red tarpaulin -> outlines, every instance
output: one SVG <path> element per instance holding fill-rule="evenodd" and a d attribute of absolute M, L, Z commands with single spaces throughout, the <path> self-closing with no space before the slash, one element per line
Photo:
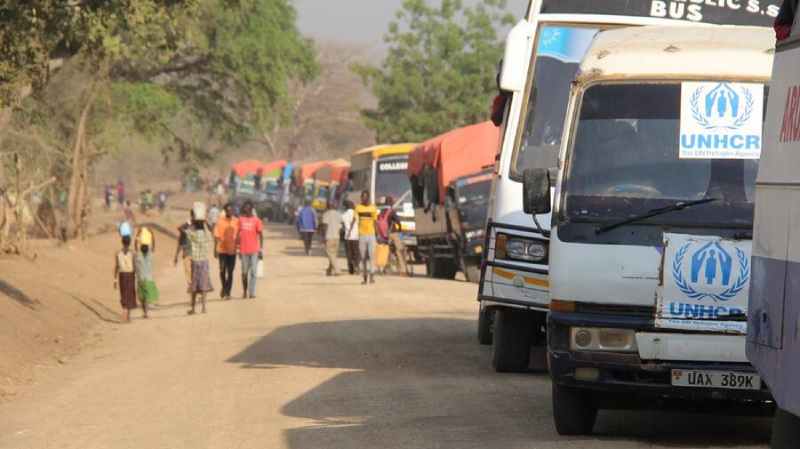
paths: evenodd
<path fill-rule="evenodd" d="M 499 149 L 500 129 L 491 122 L 485 122 L 478 124 L 454 130 L 432 139 L 422 144 L 413 151 L 410 157 L 408 172 L 410 176 L 418 176 L 426 167 L 430 167 L 437 172 L 439 188 L 439 199 L 443 204 L 447 186 L 454 180 L 460 177 L 479 172 L 495 164 L 496 155 Z"/>
<path fill-rule="evenodd" d="M 284 160 L 280 160 L 265 164 L 261 168 L 262 172 L 265 176 L 269 176 L 273 174 L 277 177 L 281 176 L 285 167 L 287 166 L 288 162 Z"/>
<path fill-rule="evenodd" d="M 312 179 L 317 171 L 328 163 L 327 161 L 319 161 L 317 162 L 303 164 L 298 172 L 298 176 L 296 177 L 296 181 L 298 186 L 302 186 L 306 181 Z"/>
<path fill-rule="evenodd" d="M 262 168 L 264 164 L 262 162 L 255 160 L 247 160 L 236 163 L 232 166 L 232 170 L 240 177 L 244 177 L 250 175 L 254 175 L 258 173 Z"/>

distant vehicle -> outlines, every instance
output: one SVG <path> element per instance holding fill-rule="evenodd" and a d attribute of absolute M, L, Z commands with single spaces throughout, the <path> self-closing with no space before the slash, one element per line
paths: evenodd
<path fill-rule="evenodd" d="M 771 393 L 745 357 L 755 181 L 762 144 L 763 111 L 772 64 L 773 35 L 767 28 L 694 28 L 690 34 L 678 27 L 641 27 L 600 32 L 580 66 L 570 95 L 557 179 L 552 179 L 548 168 L 526 169 L 523 173 L 524 211 L 530 214 L 553 214 L 549 256 L 551 301 L 548 323 L 548 366 L 553 382 L 553 407 L 556 430 L 563 435 L 591 434 L 599 408 L 645 408 L 670 401 L 703 401 L 703 408 L 772 413 Z M 519 253 L 508 241 L 497 240 L 495 252 Z"/>
<path fill-rule="evenodd" d="M 491 121 L 451 131 L 421 144 L 410 155 L 408 172 L 414 194 L 416 233 L 419 253 L 427 265 L 428 276 L 438 278 L 453 279 L 458 271 L 462 271 L 470 282 L 479 282 L 480 266 L 484 248 L 484 233 L 492 176 L 492 170 L 499 145 L 499 130 Z"/>
<path fill-rule="evenodd" d="M 415 148 L 416 144 L 399 144 L 395 145 L 380 145 L 360 150 L 351 155 L 350 184 L 349 190 L 346 194 L 347 198 L 355 204 L 359 203 L 360 192 L 364 190 L 369 191 L 372 199 L 378 206 L 383 206 L 386 196 L 390 196 L 397 202 L 394 206 L 397 210 L 402 223 L 402 231 L 405 237 L 404 242 L 409 251 L 416 255 L 417 243 L 415 233 L 414 211 L 410 193 L 411 187 L 407 173 L 409 153 Z"/>
<path fill-rule="evenodd" d="M 796 0 L 788 0 L 784 6 L 784 15 L 776 26 L 778 37 L 764 136 L 765 140 L 756 186 L 756 204 L 748 333 L 747 353 L 749 358 L 772 391 L 779 408 L 773 426 L 773 449 L 797 448 L 800 438 L 800 347 L 797 318 L 800 313 L 800 293 L 796 290 L 800 284 L 800 229 L 798 225 L 800 221 L 800 192 L 797 188 L 800 182 L 800 75 L 800 26 L 794 19 L 798 4 Z"/>
<path fill-rule="evenodd" d="M 692 26 L 691 32 L 701 25 L 749 25 L 770 27 L 779 10 L 779 0 L 740 1 L 724 2 L 639 0 L 532 0 L 525 18 L 510 30 L 498 84 L 504 99 L 502 145 L 491 198 L 487 225 L 488 247 L 478 295 L 481 305 L 479 330 L 494 321 L 493 365 L 497 371 L 525 371 L 530 365 L 530 346 L 543 346 L 546 340 L 545 323 L 551 298 L 548 256 L 550 229 L 550 214 L 539 214 L 534 221 L 522 208 L 524 170 L 534 168 L 557 170 L 570 84 L 594 36 L 599 30 L 627 26 L 659 25 Z M 506 242 L 511 251 L 494 252 L 498 239 Z"/>

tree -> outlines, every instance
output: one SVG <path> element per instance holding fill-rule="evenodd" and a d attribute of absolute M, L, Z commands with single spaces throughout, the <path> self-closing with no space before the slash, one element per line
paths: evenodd
<path fill-rule="evenodd" d="M 209 146 L 214 142 L 231 144 L 262 133 L 277 120 L 283 123 L 291 119 L 290 83 L 304 83 L 314 78 L 318 71 L 313 46 L 296 30 L 296 14 L 289 0 L 55 0 L 9 1 L 0 7 L 0 45 L 8 47 L 10 58 L 0 65 L 0 101 L 18 111 L 15 126 L 24 133 L 33 133 L 37 136 L 22 143 L 44 149 L 55 156 L 45 161 L 52 170 L 58 170 L 60 188 L 68 193 L 64 226 L 69 237 L 79 236 L 87 213 L 88 180 L 94 162 L 119 142 L 111 131 L 125 129 L 163 143 L 164 151 L 192 164 L 210 161 L 213 156 Z M 61 73 L 51 72 L 52 59 L 63 56 L 67 58 Z M 34 95 L 23 105 L 27 91 Z"/>
<path fill-rule="evenodd" d="M 462 0 L 442 0 L 438 7 L 428 5 L 427 0 L 405 0 L 385 38 L 390 47 L 381 67 L 355 66 L 356 70 L 378 98 L 378 108 L 362 112 L 365 123 L 377 132 L 380 142 L 420 141 L 459 126 L 475 123 L 487 118 L 491 100 L 496 90 L 496 66 L 503 54 L 503 42 L 497 30 L 512 23 L 514 17 L 505 11 L 506 0 L 482 0 L 474 7 L 464 7 Z"/>

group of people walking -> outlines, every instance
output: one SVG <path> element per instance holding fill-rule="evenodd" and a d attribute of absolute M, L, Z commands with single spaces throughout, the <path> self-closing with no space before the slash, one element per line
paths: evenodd
<path fill-rule="evenodd" d="M 212 256 L 218 260 L 221 286 L 220 295 L 222 300 L 232 299 L 233 280 L 237 257 L 241 260 L 243 298 L 255 299 L 260 263 L 263 259 L 263 222 L 255 215 L 252 203 L 245 203 L 239 216 L 228 204 L 212 226 L 209 221 L 209 212 L 204 202 L 198 202 L 193 205 L 189 220 L 178 227 L 179 236 L 174 258 L 175 267 L 182 263 L 186 279 L 187 291 L 190 296 L 189 315 L 195 315 L 199 303 L 201 313 L 207 313 L 207 295 L 214 290 L 210 277 Z M 133 224 L 126 219 L 119 227 L 122 247 L 115 257 L 114 270 L 114 285 L 118 288 L 125 322 L 130 322 L 130 312 L 141 304 L 144 318 L 148 318 L 148 306 L 158 301 L 159 293 L 153 278 L 153 254 L 155 250 L 155 237 L 150 229 L 141 226 L 133 238 Z"/>
<path fill-rule="evenodd" d="M 362 191 L 358 206 L 349 201 L 344 201 L 344 212 L 341 214 L 333 202 L 329 202 L 320 222 L 315 211 L 308 201 L 299 212 L 296 224 L 304 244 L 305 255 L 310 255 L 314 235 L 319 232 L 322 237 L 328 262 L 326 276 L 339 276 L 338 258 L 340 243 L 344 242 L 349 274 L 354 275 L 360 273 L 363 277 L 362 284 L 374 284 L 376 268 L 382 269 L 387 263 L 390 242 L 395 246 L 400 274 L 406 274 L 406 260 L 405 247 L 398 233 L 392 231 L 400 229 L 400 221 L 393 207 L 392 198 L 387 198 L 387 208 L 380 212 L 371 199 L 369 191 Z M 384 250 L 385 254 L 378 255 L 379 249 Z"/>

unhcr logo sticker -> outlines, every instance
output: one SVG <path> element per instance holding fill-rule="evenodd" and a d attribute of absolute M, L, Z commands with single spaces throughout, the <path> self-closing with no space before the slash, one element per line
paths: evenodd
<path fill-rule="evenodd" d="M 762 140 L 764 101 L 764 87 L 760 84 L 721 82 L 684 82 L 682 86 L 679 157 L 683 159 L 760 159 Z"/>

